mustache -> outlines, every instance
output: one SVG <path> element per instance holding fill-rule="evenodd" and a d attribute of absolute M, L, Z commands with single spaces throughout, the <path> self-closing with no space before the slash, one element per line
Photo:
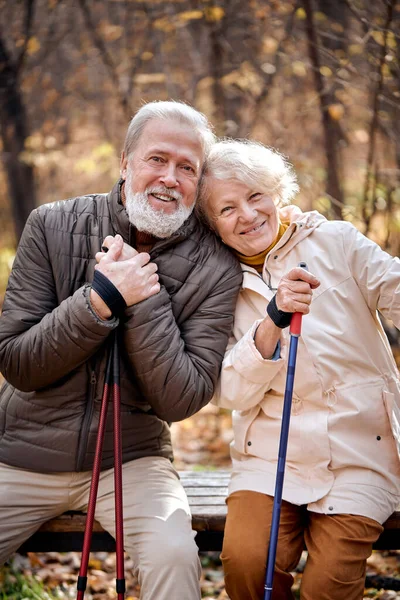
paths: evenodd
<path fill-rule="evenodd" d="M 152 194 L 156 194 L 167 195 L 173 198 L 179 202 L 181 202 L 183 198 L 182 194 L 176 190 L 171 189 L 164 186 L 156 186 L 152 187 L 146 188 L 145 193 L 147 195 Z"/>

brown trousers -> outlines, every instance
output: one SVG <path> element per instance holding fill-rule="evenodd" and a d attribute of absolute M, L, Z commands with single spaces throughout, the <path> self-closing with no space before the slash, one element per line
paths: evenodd
<path fill-rule="evenodd" d="M 327 515 L 309 512 L 305 506 L 297 506 L 283 501 L 282 506 L 272 596 L 273 600 L 294 600 L 291 588 L 294 579 L 290 573 L 297 565 L 305 545 L 308 552 L 308 557 L 301 583 L 301 600 L 363 600 L 366 565 L 366 559 L 370 556 L 373 546 L 383 529 L 379 523 L 369 518 L 345 514 Z M 264 596 L 265 572 L 273 502 L 272 497 L 256 492 L 243 490 L 232 494 L 227 500 L 228 513 L 221 557 L 224 569 L 226 590 L 231 600 L 262 600 Z"/>

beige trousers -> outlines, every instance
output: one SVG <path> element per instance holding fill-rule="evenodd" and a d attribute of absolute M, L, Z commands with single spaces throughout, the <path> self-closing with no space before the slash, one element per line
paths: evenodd
<path fill-rule="evenodd" d="M 371 553 L 373 543 L 379 536 L 383 529 L 379 523 L 366 517 L 350 515 L 327 515 L 309 512 L 305 506 L 298 506 L 282 501 L 272 596 L 272 600 L 295 600 L 291 589 L 293 578 L 290 573 L 297 565 L 306 543 L 308 558 L 301 582 L 300 600 L 362 600 L 365 580 L 366 560 Z M 228 514 L 221 558 L 224 566 L 226 589 L 231 600 L 261 600 L 264 596 L 264 586 L 269 535 L 274 498 L 260 493 L 244 490 L 232 494 L 228 499 Z"/>
<path fill-rule="evenodd" d="M 168 459 L 158 457 L 147 457 L 123 464 L 124 543 L 126 551 L 135 564 L 135 572 L 140 583 L 142 600 L 200 600 L 199 581 L 201 570 L 197 547 L 194 540 L 195 533 L 191 530 L 191 517 L 187 498 L 176 471 Z M 86 511 L 90 488 L 91 472 L 42 474 L 13 467 L 0 463 L 0 565 L 45 521 L 68 510 L 79 510 Z M 115 537 L 114 518 L 114 479 L 113 468 L 101 473 L 100 477 L 95 517 L 108 532 Z"/>

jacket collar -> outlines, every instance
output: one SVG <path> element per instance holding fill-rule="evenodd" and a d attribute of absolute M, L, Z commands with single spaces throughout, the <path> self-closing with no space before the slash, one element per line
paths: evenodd
<path fill-rule="evenodd" d="M 121 199 L 121 187 L 124 181 L 122 178 L 116 183 L 107 197 L 108 208 L 114 233 L 119 233 L 128 245 L 131 238 L 130 233 L 132 226 L 129 221 L 126 211 Z M 174 245 L 191 236 L 193 232 L 201 226 L 197 218 L 193 212 L 190 216 L 176 232 L 168 238 L 157 241 L 150 254 L 153 258 L 166 248 Z"/>
<path fill-rule="evenodd" d="M 279 216 L 282 221 L 289 221 L 290 225 L 283 236 L 270 252 L 267 256 L 267 260 L 271 253 L 277 250 L 281 250 L 281 254 L 285 255 L 297 244 L 302 240 L 307 237 L 318 227 L 328 220 L 317 211 L 302 212 L 300 208 L 294 205 L 290 205 L 279 210 Z"/>
<path fill-rule="evenodd" d="M 311 234 L 320 225 L 328 220 L 317 211 L 302 212 L 300 208 L 294 205 L 290 205 L 279 210 L 279 215 L 281 220 L 290 223 L 289 227 L 276 245 L 271 249 L 266 258 L 267 265 L 269 257 L 279 250 L 281 255 L 286 255 L 296 245 Z M 247 265 L 241 264 L 243 274 L 242 289 L 250 289 L 258 293 L 267 298 L 271 295 L 271 291 L 255 269 Z"/>

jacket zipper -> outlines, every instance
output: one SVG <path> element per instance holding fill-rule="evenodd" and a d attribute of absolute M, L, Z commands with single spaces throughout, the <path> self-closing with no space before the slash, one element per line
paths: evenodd
<path fill-rule="evenodd" d="M 273 288 L 271 284 L 271 274 L 268 269 L 265 265 L 265 270 L 268 276 L 268 281 L 265 281 L 260 273 L 256 272 L 256 270 L 252 268 L 252 270 L 244 269 L 244 271 L 253 274 L 257 275 L 263 282 L 267 286 L 270 291 L 277 291 L 277 288 Z M 290 240 L 292 236 L 291 235 L 287 241 L 281 246 L 277 249 L 280 249 L 284 247 L 288 242 Z M 266 262 L 267 262 L 269 257 L 272 253 L 273 248 L 270 252 L 266 258 Z"/>
<path fill-rule="evenodd" d="M 278 241 L 277 247 L 272 248 L 268 255 L 266 259 L 266 263 L 268 262 L 268 258 L 272 255 L 273 251 L 280 250 L 286 246 L 289 241 L 290 241 L 297 229 L 297 225 L 296 225 L 291 234 L 285 242 L 280 246 Z M 268 275 L 268 282 L 265 282 L 270 291 L 277 291 L 277 288 L 272 287 L 271 282 L 272 277 L 267 267 L 267 264 L 265 264 L 265 268 L 266 272 Z"/>
<path fill-rule="evenodd" d="M 90 384 L 91 388 L 89 400 L 86 406 L 85 412 L 81 429 L 77 456 L 76 469 L 79 473 L 82 469 L 87 449 L 88 439 L 88 433 L 89 431 L 93 413 L 95 395 L 97 378 L 94 370 L 91 371 Z"/>

